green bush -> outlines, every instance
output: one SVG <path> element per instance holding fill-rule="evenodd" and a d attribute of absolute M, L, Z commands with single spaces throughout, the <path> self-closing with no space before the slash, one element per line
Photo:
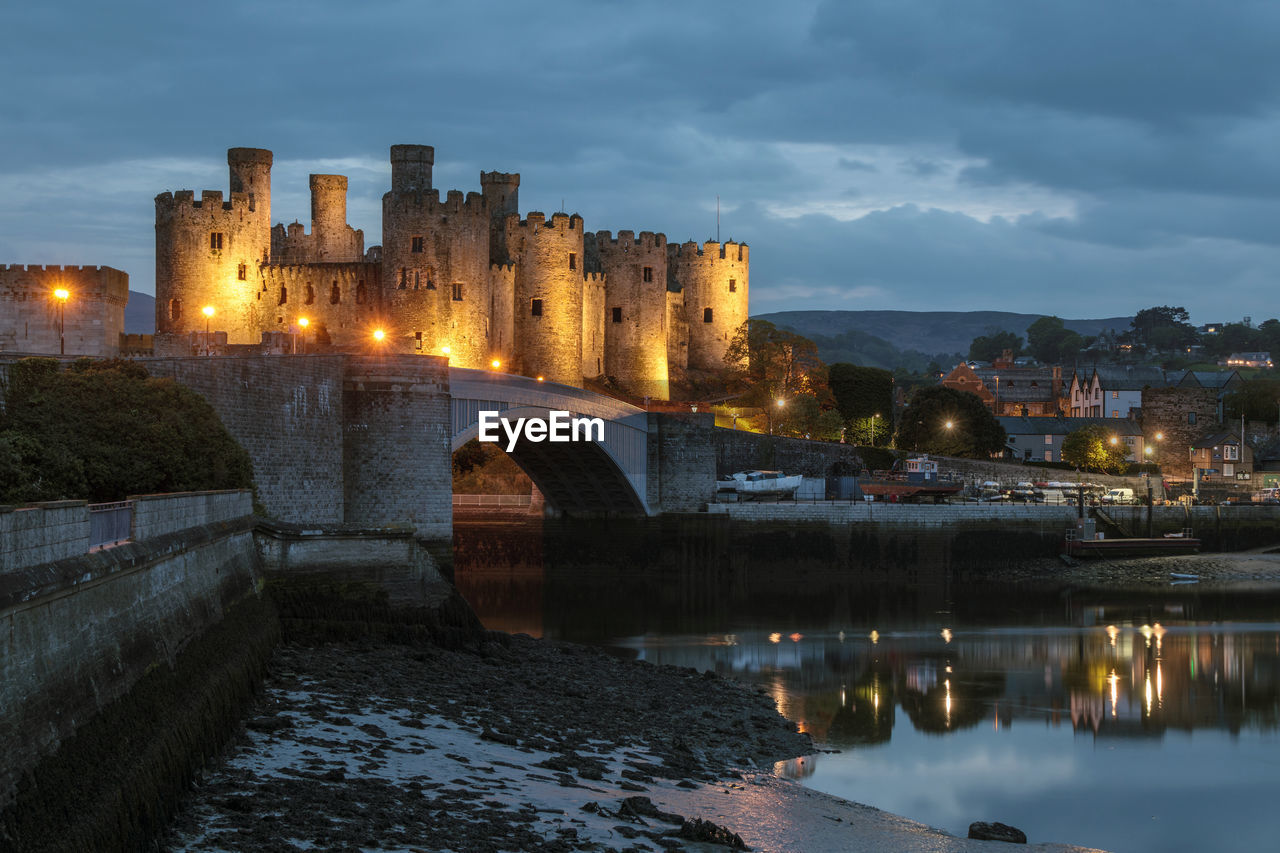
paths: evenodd
<path fill-rule="evenodd" d="M 242 488 L 252 488 L 252 464 L 247 453 L 225 429 L 213 408 L 198 394 L 170 380 L 149 378 L 144 367 L 132 362 L 79 360 L 64 371 L 51 359 L 25 359 L 12 366 L 0 421 L 0 502 L 12 503 L 64 499 L 85 499 L 96 502 L 120 500 L 130 494 Z"/>

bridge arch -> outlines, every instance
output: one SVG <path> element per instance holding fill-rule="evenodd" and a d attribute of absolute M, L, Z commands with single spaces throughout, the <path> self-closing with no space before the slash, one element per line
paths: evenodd
<path fill-rule="evenodd" d="M 478 435 L 480 411 L 497 411 L 511 421 L 522 417 L 549 418 L 551 411 L 567 411 L 574 417 L 601 418 L 604 423 L 604 440 L 556 443 L 519 440 L 508 454 L 524 470 L 554 508 L 569 513 L 650 513 L 646 494 L 648 419 L 644 410 L 617 400 L 572 387 L 511 375 L 461 368 L 450 368 L 451 423 L 449 444 L 453 452 Z M 500 446 L 507 451 L 505 436 Z"/>

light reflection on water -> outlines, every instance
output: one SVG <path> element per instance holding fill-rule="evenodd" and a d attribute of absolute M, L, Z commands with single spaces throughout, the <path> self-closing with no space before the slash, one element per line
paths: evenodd
<path fill-rule="evenodd" d="M 458 585 L 489 625 L 629 648 L 646 660 L 712 670 L 764 686 L 784 714 L 831 752 L 779 764 L 778 771 L 822 791 L 885 809 L 963 835 L 972 820 L 998 820 L 1026 830 L 1031 841 L 1063 841 L 1121 851 L 1272 850 L 1275 832 L 1274 793 L 1280 772 L 1280 593 L 1221 594 L 1179 588 L 1166 592 L 1085 594 L 915 578 L 910 585 L 848 575 L 800 575 L 747 564 L 729 572 L 701 572 L 689 566 L 602 565 L 592 572 L 547 561 L 541 572 L 505 574 L 490 561 L 481 566 L 458 560 Z"/>

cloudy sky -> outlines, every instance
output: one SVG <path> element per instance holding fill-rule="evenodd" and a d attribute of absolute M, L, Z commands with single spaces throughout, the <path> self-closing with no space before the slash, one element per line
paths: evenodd
<path fill-rule="evenodd" d="M 481 169 L 521 172 L 521 210 L 577 210 L 591 230 L 661 230 L 673 241 L 714 239 L 719 195 L 722 235 L 752 244 L 752 313 L 801 308 L 942 310 L 997 309 L 1080 317 L 1114 316 L 1157 304 L 1184 305 L 1198 322 L 1274 317 L 1280 257 L 1280 4 L 1110 0 L 818 0 L 710 2 L 388 2 L 50 2 L 8 3 L 0 12 L 0 117 L 0 262 L 108 264 L 130 272 L 133 289 L 154 293 L 154 195 L 167 189 L 227 189 L 225 150 L 233 145 L 273 149 L 273 219 L 308 221 L 308 172 L 350 175 L 349 220 L 376 244 L 391 143 L 434 144 L 437 187 L 476 190 Z"/>

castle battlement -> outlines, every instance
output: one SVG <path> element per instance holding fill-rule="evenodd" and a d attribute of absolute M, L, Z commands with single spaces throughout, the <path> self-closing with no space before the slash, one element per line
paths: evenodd
<path fill-rule="evenodd" d="M 713 240 L 709 240 L 700 245 L 694 241 L 687 241 L 681 245 L 670 244 L 668 248 L 669 256 L 673 259 L 685 260 L 697 257 L 701 257 L 710 260 L 716 259 L 743 262 L 749 262 L 749 244 L 736 242 L 731 240 L 721 244 Z"/>
<path fill-rule="evenodd" d="M 514 274 L 515 268 L 515 263 L 490 263 L 490 270 L 504 275 L 509 274 Z"/>
<path fill-rule="evenodd" d="M 480 177 L 482 186 L 489 184 L 505 184 L 517 186 L 520 184 L 520 173 L 484 172 L 482 171 Z"/>
<path fill-rule="evenodd" d="M 120 270 L 107 266 L 45 265 L 0 264 L 0 271 L 36 273 L 94 274 L 100 273 L 109 276 L 113 274 L 127 277 L 127 274 Z"/>
<path fill-rule="evenodd" d="M 269 263 L 260 265 L 259 269 L 265 281 L 274 281 L 287 283 L 299 281 L 309 281 L 319 284 L 333 278 L 341 278 L 345 276 L 366 277 L 371 284 L 377 281 L 380 270 L 380 264 L 372 262 L 361 261 L 357 262 L 324 262 L 289 264 L 281 264 Z"/>
<path fill-rule="evenodd" d="M 554 213 L 548 222 L 546 215 L 539 211 L 530 211 L 522 221 L 517 214 L 512 214 L 507 217 L 507 225 L 516 225 L 527 228 L 532 227 L 536 229 L 549 228 L 561 231 L 582 230 L 583 220 L 578 214 Z"/>
<path fill-rule="evenodd" d="M 607 274 L 603 272 L 584 272 L 583 278 L 584 283 L 603 284 L 607 283 Z"/>
<path fill-rule="evenodd" d="M 206 190 L 201 191 L 200 198 L 196 200 L 194 190 L 184 190 L 160 193 L 155 198 L 158 212 L 163 209 L 172 215 L 182 210 L 236 210 L 253 211 L 255 207 L 249 193 L 239 192 L 231 192 L 229 199 L 224 200 L 224 193 L 220 190 Z"/>
<path fill-rule="evenodd" d="M 482 194 L 473 191 L 465 194 L 459 190 L 449 190 L 442 202 L 439 189 L 424 189 L 407 191 L 389 192 L 384 195 L 384 205 L 390 203 L 392 211 L 419 214 L 441 213 L 446 214 L 463 214 L 480 217 L 489 215 Z"/>
<path fill-rule="evenodd" d="M 635 247 L 648 250 L 664 248 L 667 244 L 667 237 L 662 232 L 640 231 L 637 239 L 635 232 L 628 230 L 620 230 L 615 238 L 608 230 L 601 230 L 587 236 L 594 239 L 600 244 L 607 243 L 614 247 L 624 249 Z"/>

